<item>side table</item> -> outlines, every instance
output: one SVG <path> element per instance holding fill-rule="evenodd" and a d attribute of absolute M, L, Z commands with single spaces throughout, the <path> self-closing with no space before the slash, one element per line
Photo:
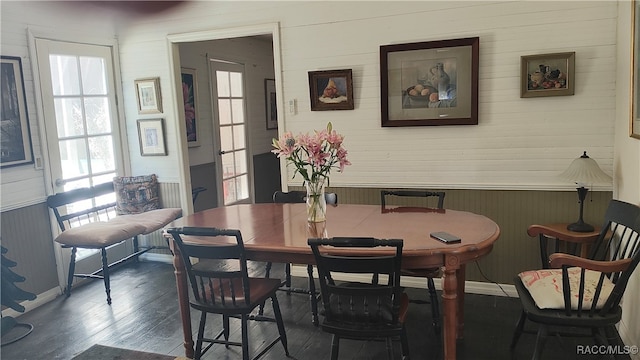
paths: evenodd
<path fill-rule="evenodd" d="M 577 248 L 580 248 L 579 257 L 587 258 L 589 254 L 589 245 L 597 239 L 600 231 L 600 227 L 596 227 L 593 232 L 578 232 L 567 230 L 568 223 L 556 223 L 552 224 L 535 224 L 528 227 L 527 234 L 532 237 L 538 236 L 540 243 L 540 253 L 543 269 L 549 269 L 549 243 L 551 243 L 551 248 L 553 252 L 563 252 L 578 255 Z"/>

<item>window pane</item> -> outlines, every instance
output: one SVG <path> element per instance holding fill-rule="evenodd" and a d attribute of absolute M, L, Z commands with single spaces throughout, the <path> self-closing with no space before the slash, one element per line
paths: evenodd
<path fill-rule="evenodd" d="M 63 140 L 59 141 L 60 153 L 63 179 L 67 179 L 89 174 L 88 156 L 86 150 L 84 139 L 76 139 L 72 140 Z"/>
<path fill-rule="evenodd" d="M 88 139 L 89 149 L 90 149 L 91 167 L 92 173 L 97 173 L 115 170 L 114 157 L 114 153 L 112 137 L 110 136 L 104 136 L 92 137 Z"/>
<path fill-rule="evenodd" d="M 66 182 L 64 185 L 64 192 L 76 189 L 81 188 L 89 187 L 90 186 L 88 177 L 83 179 Z M 76 211 L 83 210 L 92 207 L 90 199 L 86 201 L 88 202 L 82 205 L 84 206 L 79 206 L 73 209 Z M 76 205 L 76 203 L 73 204 Z M 69 206 L 66 207 L 69 208 Z"/>
<path fill-rule="evenodd" d="M 236 197 L 235 180 L 234 178 L 231 179 L 223 181 L 224 200 L 224 204 L 227 205 L 231 203 L 236 201 Z"/>
<path fill-rule="evenodd" d="M 222 162 L 222 173 L 223 179 L 226 179 L 231 177 L 235 175 L 234 160 L 233 162 L 234 154 L 232 153 L 228 153 L 226 154 L 222 154 L 221 158 Z"/>
<path fill-rule="evenodd" d="M 246 150 L 242 150 L 240 151 L 235 152 L 236 168 L 236 174 L 238 174 L 247 173 Z"/>
<path fill-rule="evenodd" d="M 54 100 L 57 129 L 59 138 L 62 138 L 84 134 L 84 130 L 83 126 L 81 102 L 80 98 L 58 98 Z"/>
<path fill-rule="evenodd" d="M 243 123 L 244 121 L 244 112 L 243 99 L 233 99 L 232 102 L 232 111 L 233 123 L 236 124 Z"/>
<path fill-rule="evenodd" d="M 245 136 L 244 129 L 245 129 L 244 125 L 240 125 L 238 126 L 233 126 L 233 130 L 234 144 L 233 142 L 234 149 L 242 149 L 246 147 L 245 144 Z"/>
<path fill-rule="evenodd" d="M 241 176 L 236 178 L 236 196 L 237 200 L 240 200 L 249 198 L 248 177 L 247 175 L 243 175 Z"/>
<path fill-rule="evenodd" d="M 242 73 L 235 72 L 231 72 L 230 75 L 231 96 L 234 97 L 242 97 L 243 95 L 242 77 Z"/>
<path fill-rule="evenodd" d="M 232 128 L 229 126 L 222 126 L 224 127 L 220 127 L 220 136 L 221 150 L 225 151 L 229 151 L 234 149 L 233 145 L 233 141 Z"/>
<path fill-rule="evenodd" d="M 77 58 L 74 56 L 50 55 L 50 61 L 51 77 L 54 96 L 67 95 L 79 95 L 80 93 L 78 67 Z"/>
<path fill-rule="evenodd" d="M 231 124 L 231 115 L 230 100 L 228 99 L 219 99 L 218 102 L 218 107 L 219 121 L 220 125 Z"/>
<path fill-rule="evenodd" d="M 97 97 L 95 98 L 85 98 L 85 113 L 87 125 L 87 134 L 102 134 L 111 132 L 111 126 L 108 99 L 107 97 Z"/>
<path fill-rule="evenodd" d="M 112 182 L 114 177 L 115 177 L 117 173 L 113 172 L 112 173 L 102 174 L 104 175 L 94 176 L 92 179 L 92 184 L 93 186 L 109 182 Z"/>
<path fill-rule="evenodd" d="M 88 95 L 106 95 L 107 91 L 105 75 L 105 67 L 103 58 L 89 57 L 80 57 L 80 65 L 82 78 L 83 94 Z"/>
<path fill-rule="evenodd" d="M 218 97 L 229 97 L 230 95 L 229 73 L 225 71 L 216 71 Z"/>

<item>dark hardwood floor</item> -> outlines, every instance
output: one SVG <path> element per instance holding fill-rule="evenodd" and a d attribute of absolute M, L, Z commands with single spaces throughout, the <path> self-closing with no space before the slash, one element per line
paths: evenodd
<path fill-rule="evenodd" d="M 20 316 L 17 321 L 34 325 L 34 331 L 21 341 L 1 347 L 0 357 L 5 360 L 32 359 L 69 359 L 93 345 L 97 344 L 179 356 L 183 356 L 182 332 L 172 265 L 154 262 L 130 262 L 113 271 L 111 285 L 113 302 L 111 306 L 106 304 L 103 282 L 93 281 L 75 288 L 70 298 L 62 296 L 47 304 Z M 520 312 L 519 299 L 504 297 L 467 294 L 465 298 L 465 339 L 458 343 L 458 359 L 490 360 L 531 358 L 535 336 L 524 333 L 513 355 L 509 350 L 512 333 Z M 312 325 L 307 296 L 280 292 L 278 297 L 285 322 L 290 353 L 296 360 L 317 360 L 329 358 L 331 337 Z M 411 355 L 414 360 L 442 359 L 440 340 L 433 332 L 430 305 L 411 304 L 407 324 Z M 340 352 L 340 359 L 386 359 L 385 343 L 342 340 Z M 576 346 L 593 344 L 590 339 L 567 340 L 551 337 L 545 348 L 544 359 L 584 359 L 589 357 L 577 354 Z M 278 334 L 274 323 L 255 322 L 249 330 L 253 350 L 261 347 L 267 339 Z M 215 346 L 203 358 L 210 360 L 241 359 L 240 349 Z M 282 346 L 278 344 L 262 358 L 269 360 L 286 360 Z M 427 291 L 423 289 L 406 289 L 411 299 L 428 300 Z M 210 315 L 208 329 L 220 324 L 220 320 Z M 192 310 L 192 322 L 196 332 L 199 314 Z M 232 321 L 233 335 L 239 337 L 239 324 Z M 295 278 L 295 285 L 305 287 L 306 278 Z M 263 271 L 263 264 L 257 264 L 256 271 Z M 283 273 L 274 265 L 274 274 Z M 266 306 L 266 314 L 270 314 L 270 306 Z"/>

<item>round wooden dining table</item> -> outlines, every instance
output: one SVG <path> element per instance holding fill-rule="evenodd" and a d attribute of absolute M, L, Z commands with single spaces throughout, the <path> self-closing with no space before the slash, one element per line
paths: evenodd
<path fill-rule="evenodd" d="M 321 223 L 307 223 L 305 204 L 286 204 L 267 203 L 263 204 L 242 204 L 209 209 L 186 216 L 171 223 L 168 227 L 211 227 L 241 230 L 247 257 L 250 260 L 302 264 L 314 264 L 313 254 L 307 243 L 308 238 L 321 237 L 373 237 L 381 239 L 400 239 L 404 240 L 402 267 L 407 270 L 442 268 L 443 327 L 444 359 L 456 359 L 456 340 L 463 338 L 464 324 L 464 306 L 465 270 L 466 264 L 490 253 L 500 233 L 498 225 L 487 217 L 469 212 L 444 209 L 434 209 L 399 207 L 384 208 L 379 205 L 342 204 L 327 207 L 326 221 Z M 170 246 L 173 252 L 176 278 L 183 329 L 185 352 L 187 357 L 193 358 L 193 345 L 187 281 L 181 256 L 174 242 L 170 240 Z M 444 231 L 455 235 L 461 239 L 460 243 L 446 244 L 430 237 L 430 232 Z M 216 240 L 209 237 L 209 243 Z"/>

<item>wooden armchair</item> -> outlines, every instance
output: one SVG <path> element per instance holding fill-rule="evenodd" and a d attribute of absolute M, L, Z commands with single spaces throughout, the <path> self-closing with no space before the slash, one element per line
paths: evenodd
<path fill-rule="evenodd" d="M 615 325 L 620 321 L 622 313 L 620 302 L 624 294 L 628 280 L 640 261 L 640 207 L 617 200 L 612 200 L 606 212 L 604 224 L 588 259 L 560 252 L 549 256 L 551 269 L 528 271 L 518 274 L 514 282 L 522 304 L 522 312 L 514 333 L 511 345 L 513 351 L 524 330 L 526 319 L 538 325 L 536 343 L 532 359 L 540 359 L 546 339 L 550 332 L 550 327 L 560 327 L 566 331 L 554 334 L 560 336 L 572 335 L 593 337 L 597 345 L 617 345 L 618 337 Z M 587 329 L 588 333 L 571 333 L 565 332 L 578 329 Z"/>

